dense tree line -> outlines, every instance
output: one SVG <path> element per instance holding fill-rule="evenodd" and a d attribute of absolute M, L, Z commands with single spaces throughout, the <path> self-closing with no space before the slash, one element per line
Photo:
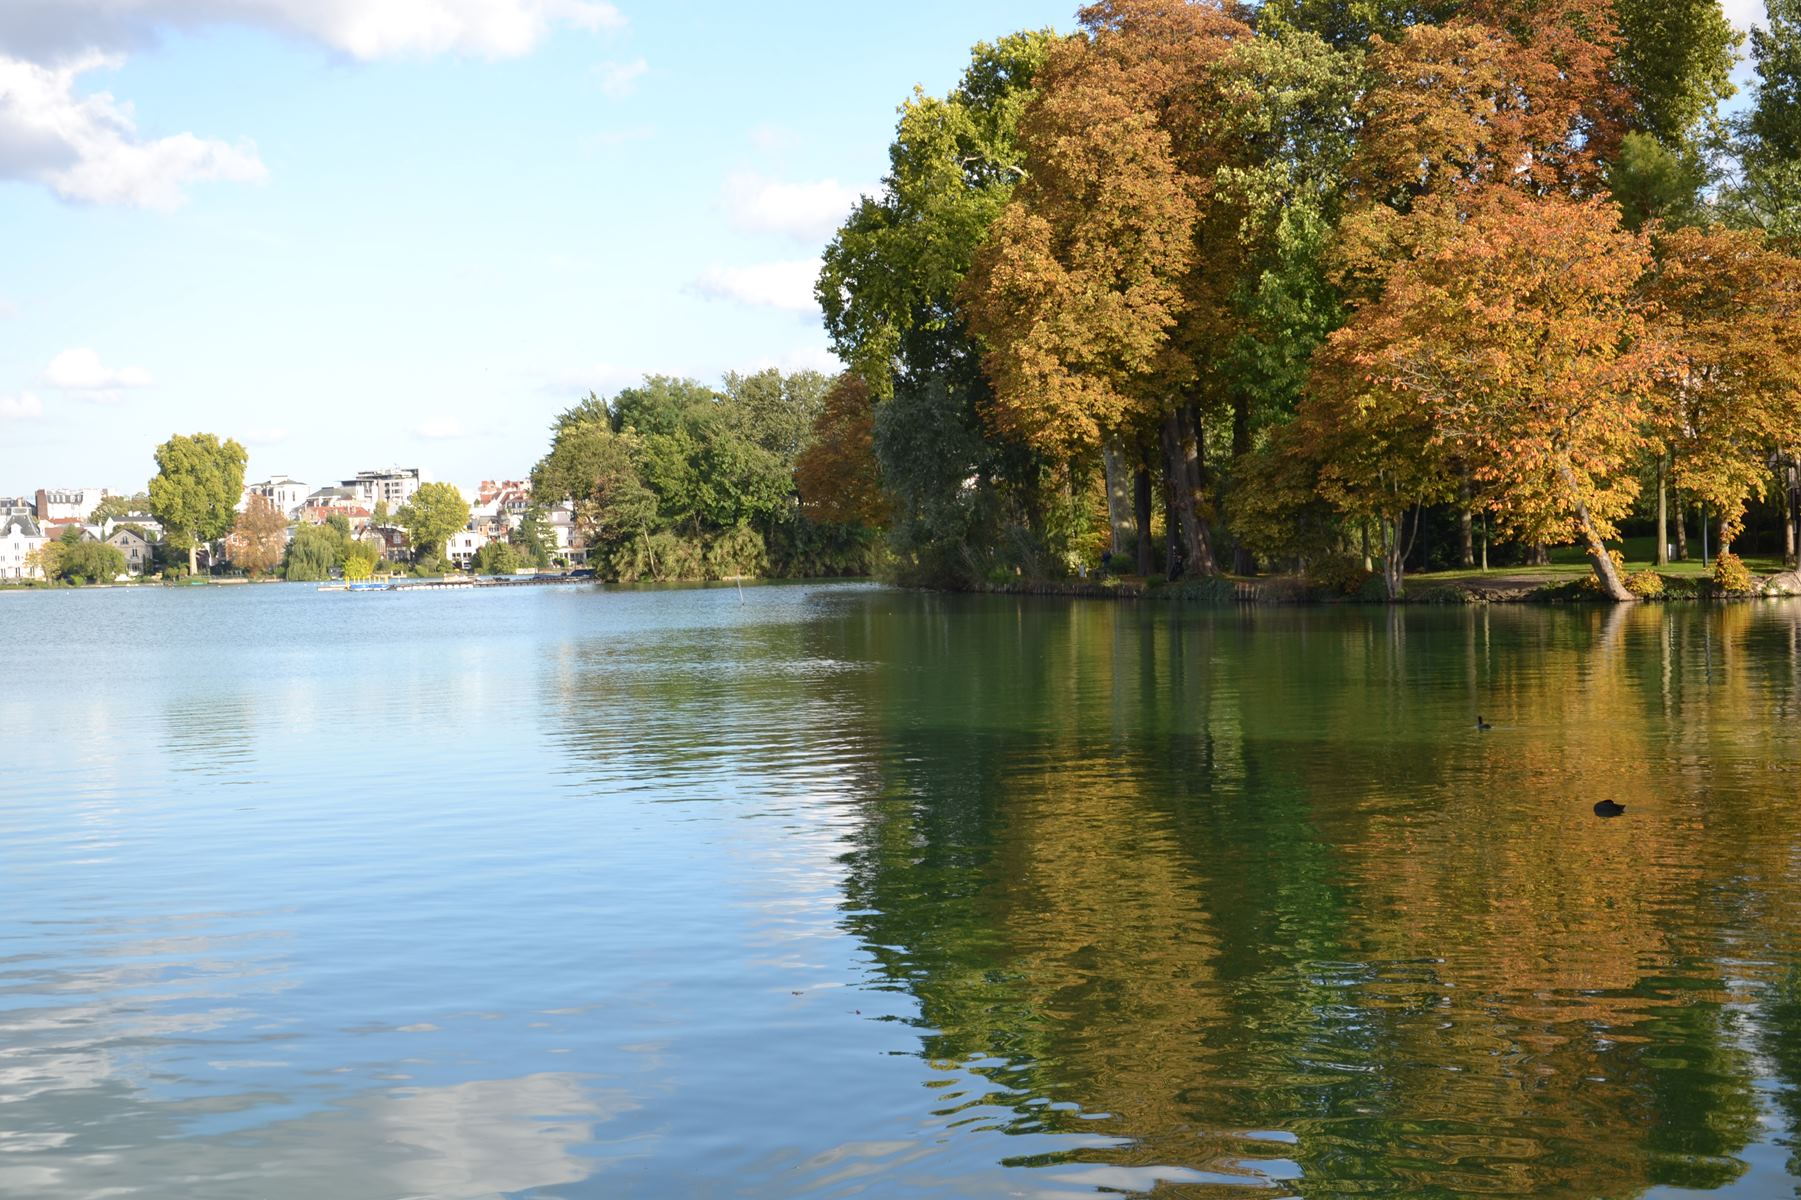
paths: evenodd
<path fill-rule="evenodd" d="M 1306 568 L 1363 560 L 1397 597 L 1422 527 L 1468 566 L 1479 527 L 1508 555 L 1579 544 L 1606 595 L 1630 595 L 1607 544 L 1629 520 L 1683 541 L 1694 513 L 1727 545 L 1755 518 L 1795 554 L 1801 405 L 1801 7 L 1775 0 L 1750 46 L 1758 88 L 1742 118 L 1720 116 L 1740 40 L 1713 0 L 1446 0 L 1431 4 L 1306 0 L 1244 8 L 1211 0 L 1111 0 L 1082 9 L 1074 36 L 1031 31 L 979 46 L 957 89 L 903 104 L 884 189 L 853 212 L 826 251 L 818 292 L 835 348 L 851 370 L 816 462 L 815 492 L 869 495 L 858 519 L 887 522 L 898 569 L 921 580 L 965 584 L 1001 572 L 1058 575 L 1110 545 L 1142 573 Z"/>
<path fill-rule="evenodd" d="M 602 577 L 624 581 L 715 579 L 763 575 L 808 576 L 866 574 L 871 567 L 877 534 L 853 501 L 837 493 L 838 472 L 826 472 L 832 499 L 822 504 L 804 504 L 795 481 L 810 456 L 827 455 L 845 439 L 842 389 L 817 372 L 782 373 L 770 370 L 747 375 L 730 374 L 717 389 L 686 379 L 654 376 L 607 399 L 592 395 L 555 419 L 551 449 L 532 471 L 533 494 L 543 501 L 572 500 L 576 527 L 589 546 L 589 563 Z"/>

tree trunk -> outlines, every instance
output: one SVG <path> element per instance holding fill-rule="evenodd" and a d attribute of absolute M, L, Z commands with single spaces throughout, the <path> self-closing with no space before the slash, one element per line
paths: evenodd
<path fill-rule="evenodd" d="M 1110 531 L 1109 551 L 1115 555 L 1125 554 L 1127 541 L 1131 535 L 1132 498 L 1131 486 L 1124 459 L 1116 444 L 1109 442 L 1102 447 Z"/>
<path fill-rule="evenodd" d="M 1776 490 L 1783 534 L 1783 556 L 1785 564 L 1793 565 L 1795 556 L 1795 543 L 1793 517 L 1790 494 L 1787 484 L 1787 467 L 1780 465 L 1776 471 Z"/>
<path fill-rule="evenodd" d="M 1701 537 L 1701 562 L 1704 568 L 1709 565 L 1708 529 L 1707 506 L 1704 500 L 1698 507 L 1699 513 L 1698 524 Z"/>
<path fill-rule="evenodd" d="M 1251 451 L 1250 401 L 1247 396 L 1240 394 L 1234 398 L 1231 451 L 1235 464 Z M 1234 534 L 1233 571 L 1239 575 L 1253 575 L 1256 571 L 1255 559 L 1249 548 L 1238 541 Z"/>
<path fill-rule="evenodd" d="M 1581 497 L 1573 470 L 1565 464 L 1559 468 L 1560 477 L 1568 489 L 1573 502 L 1587 552 L 1601 586 L 1602 593 L 1614 601 L 1626 602 L 1634 599 L 1632 593 L 1626 589 Z"/>
<path fill-rule="evenodd" d="M 1197 441 L 1183 410 L 1179 409 L 1165 416 L 1162 434 L 1172 504 L 1176 518 L 1169 530 L 1172 539 L 1179 525 L 1185 570 L 1214 576 L 1219 572 L 1211 550 L 1209 532 L 1202 518 L 1201 466 Z"/>
<path fill-rule="evenodd" d="M 1657 465 L 1657 516 L 1654 561 L 1658 566 L 1667 565 L 1669 560 L 1668 550 L 1667 463 L 1666 455 L 1660 453 Z"/>
<path fill-rule="evenodd" d="M 1682 562 L 1688 560 L 1688 545 L 1686 521 L 1686 513 L 1679 490 L 1672 488 L 1672 508 L 1676 518 L 1675 527 L 1676 561 Z"/>
<path fill-rule="evenodd" d="M 1549 549 L 1546 543 L 1540 542 L 1534 544 L 1531 561 L 1532 565 L 1539 566 L 1548 566 L 1550 562 Z"/>
<path fill-rule="evenodd" d="M 1167 579 L 1172 581 L 1180 576 L 1183 565 L 1180 558 L 1176 493 L 1178 489 L 1172 473 L 1166 469 L 1164 493 L 1165 512 L 1164 516 L 1165 534 L 1165 574 Z"/>
<path fill-rule="evenodd" d="M 1364 571 L 1373 571 L 1374 567 L 1368 522 L 1366 518 L 1359 522 L 1363 567 Z"/>
<path fill-rule="evenodd" d="M 197 545 L 191 542 L 188 548 L 188 564 L 190 577 L 197 575 Z"/>
<path fill-rule="evenodd" d="M 1789 565 L 1801 569 L 1801 451 L 1791 451 L 1787 467 L 1788 505 L 1790 521 L 1790 548 Z"/>
<path fill-rule="evenodd" d="M 1404 597 L 1404 560 L 1406 549 L 1403 537 L 1405 514 L 1404 510 L 1391 520 L 1385 518 L 1381 524 L 1384 543 L 1383 569 L 1385 585 L 1390 602 L 1400 602 Z"/>
<path fill-rule="evenodd" d="M 1134 506 L 1136 522 L 1136 573 L 1142 577 L 1148 577 L 1152 570 L 1152 531 L 1153 509 L 1152 478 L 1149 464 L 1142 455 L 1134 471 Z"/>
<path fill-rule="evenodd" d="M 1467 570 L 1475 565 L 1472 498 L 1470 482 L 1466 471 L 1460 481 L 1459 488 L 1460 540 L 1460 565 Z"/>

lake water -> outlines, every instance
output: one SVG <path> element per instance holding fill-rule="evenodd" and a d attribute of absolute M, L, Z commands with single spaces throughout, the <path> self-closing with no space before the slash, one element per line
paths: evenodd
<path fill-rule="evenodd" d="M 1801 1167 L 1801 604 L 1624 609 L 1184 610 L 1091 602 L 938 596 L 846 585 L 667 591 L 578 588 L 350 595 L 299 586 L 0 594 L 0 1196 L 293 1199 L 733 1196 L 1589 1197 L 1794 1196 Z M 1629 806 L 1613 821 L 1590 811 L 1602 796 Z"/>

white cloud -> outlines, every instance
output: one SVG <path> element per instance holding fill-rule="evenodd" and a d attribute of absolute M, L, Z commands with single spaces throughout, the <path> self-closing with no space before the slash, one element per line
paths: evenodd
<path fill-rule="evenodd" d="M 744 231 L 777 233 L 816 244 L 827 240 L 869 188 L 843 184 L 834 179 L 800 182 L 783 182 L 766 179 L 753 173 L 737 173 L 728 178 L 722 199 L 728 222 Z"/>
<path fill-rule="evenodd" d="M 593 73 L 598 77 L 602 91 L 609 96 L 619 98 L 629 95 L 635 91 L 639 80 L 649 73 L 650 68 L 646 59 L 641 56 L 628 63 L 609 61 L 596 65 Z"/>
<path fill-rule="evenodd" d="M 693 282 L 692 289 L 705 298 L 732 301 L 754 307 L 766 307 L 795 312 L 815 312 L 814 285 L 821 266 L 819 258 L 771 262 L 739 267 L 713 266 Z"/>
<path fill-rule="evenodd" d="M 0 421 L 30 420 L 43 417 L 44 409 L 41 398 L 30 392 L 24 392 L 17 395 L 0 395 Z"/>
<path fill-rule="evenodd" d="M 416 426 L 413 432 L 420 438 L 428 440 L 454 440 L 468 436 L 460 422 L 453 419 L 437 419 Z"/>
<path fill-rule="evenodd" d="M 123 204 L 166 209 L 182 204 L 188 183 L 215 180 L 262 182 L 268 174 L 251 143 L 231 144 L 186 133 L 144 140 L 137 133 L 132 107 L 103 92 L 78 97 L 73 89 L 78 75 L 95 68 L 116 66 L 119 59 L 88 53 L 51 68 L 0 56 L 0 178 L 44 183 L 65 199 L 104 204 Z"/>
<path fill-rule="evenodd" d="M 626 20 L 613 4 L 600 0 L 3 0 L 0 4 L 0 49 L 45 63 L 89 48 L 124 49 L 151 43 L 162 30 L 233 24 L 271 29 L 308 38 L 362 60 L 451 52 L 493 58 L 519 57 L 533 50 L 553 27 L 564 26 L 591 31 L 618 30 Z"/>
<path fill-rule="evenodd" d="M 151 374 L 142 367 L 107 368 L 93 349 L 83 347 L 65 350 L 54 357 L 44 371 L 43 379 L 49 385 L 100 403 L 115 403 L 122 399 L 123 389 L 148 387 L 152 382 Z"/>

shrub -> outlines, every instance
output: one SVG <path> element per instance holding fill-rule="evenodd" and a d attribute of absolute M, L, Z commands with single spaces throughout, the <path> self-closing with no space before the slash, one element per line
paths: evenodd
<path fill-rule="evenodd" d="M 1628 575 L 1624 581 L 1627 590 L 1640 599 L 1648 600 L 1661 598 L 1664 594 L 1665 586 L 1663 577 L 1654 570 L 1648 569 Z"/>
<path fill-rule="evenodd" d="M 1608 554 L 1613 563 L 1616 574 L 1623 580 L 1626 578 L 1626 564 L 1623 554 L 1617 550 L 1609 550 Z M 1600 589 L 1600 580 L 1591 568 L 1590 573 L 1581 580 L 1582 586 L 1586 591 L 1598 593 Z"/>
<path fill-rule="evenodd" d="M 1729 551 L 1722 551 L 1717 556 L 1713 565 L 1712 580 L 1715 592 L 1727 595 L 1745 595 L 1754 591 L 1754 582 L 1752 576 L 1739 557 Z"/>
<path fill-rule="evenodd" d="M 475 561 L 475 569 L 481 574 L 493 576 L 511 575 L 520 568 L 520 554 L 510 542 L 496 540 L 484 544 L 477 553 Z"/>
<path fill-rule="evenodd" d="M 1360 559 L 1342 555 L 1325 557 L 1309 565 L 1306 574 L 1308 586 L 1314 591 L 1336 596 L 1359 596 L 1374 573 L 1364 567 Z"/>

